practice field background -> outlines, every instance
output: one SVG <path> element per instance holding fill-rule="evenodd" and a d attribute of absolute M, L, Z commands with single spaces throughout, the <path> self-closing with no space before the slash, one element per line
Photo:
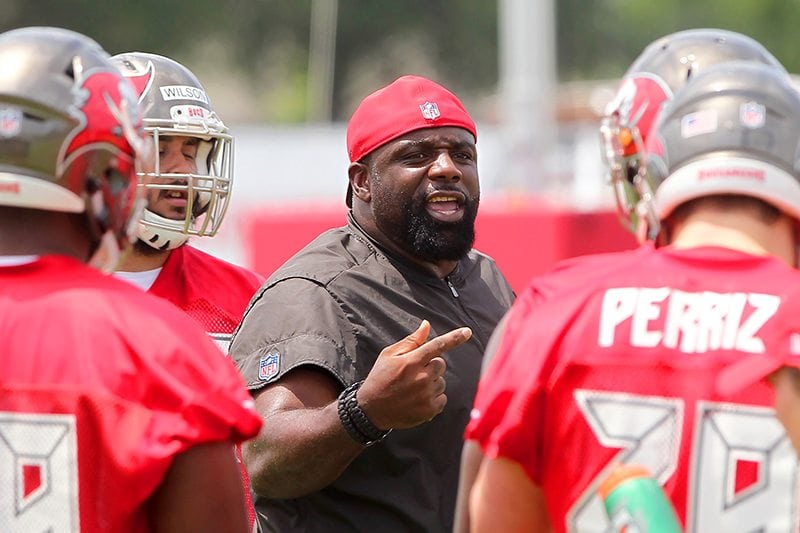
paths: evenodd
<path fill-rule="evenodd" d="M 792 72 L 800 72 L 800 49 L 794 37 L 800 24 L 800 0 L 403 0 L 108 0 L 2 0 L 0 31 L 33 24 L 66 27 L 94 37 L 110 54 L 134 50 L 161 53 L 188 65 L 203 81 L 217 111 L 236 136 L 235 184 L 228 219 L 216 239 L 196 240 L 195 245 L 266 275 L 320 230 L 343 223 L 346 165 L 343 128 L 361 97 L 401 75 L 413 72 L 436 80 L 458 93 L 476 121 L 483 198 L 478 220 L 477 247 L 495 257 L 516 288 L 563 256 L 634 246 L 614 217 L 610 192 L 604 181 L 597 130 L 599 117 L 626 68 L 648 43 L 661 36 L 686 28 L 714 27 L 742 32 L 760 41 Z"/>
<path fill-rule="evenodd" d="M 321 231 L 344 224 L 347 158 L 344 148 L 344 125 L 332 127 L 245 127 L 237 131 L 236 179 L 231 208 L 221 231 L 214 239 L 195 239 L 195 245 L 267 275 Z M 564 140 L 559 146 L 563 176 L 577 175 L 574 179 L 564 179 L 561 187 L 542 194 L 503 190 L 498 172 L 501 149 L 496 142 L 496 129 L 478 124 L 479 169 L 482 182 L 482 200 L 477 222 L 477 248 L 495 258 L 515 289 L 520 290 L 531 275 L 545 271 L 558 259 L 586 253 L 632 247 L 636 243 L 619 222 L 613 210 L 611 192 L 603 178 L 595 125 L 590 125 Z M 313 155 L 309 155 L 307 146 L 313 146 Z M 281 156 L 269 157 L 271 151 Z"/>

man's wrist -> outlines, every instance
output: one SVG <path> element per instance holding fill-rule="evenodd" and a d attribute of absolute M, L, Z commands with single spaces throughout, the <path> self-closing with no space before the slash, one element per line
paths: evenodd
<path fill-rule="evenodd" d="M 338 416 L 343 426 L 349 435 L 356 441 L 365 446 L 370 446 L 383 440 L 391 431 L 391 429 L 385 430 L 380 429 L 370 422 L 367 416 L 358 404 L 356 395 L 364 380 L 352 384 L 342 391 L 338 398 L 337 405 Z"/>

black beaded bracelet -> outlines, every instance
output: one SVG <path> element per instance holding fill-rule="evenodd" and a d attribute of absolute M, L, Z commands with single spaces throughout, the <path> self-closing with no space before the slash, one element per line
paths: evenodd
<path fill-rule="evenodd" d="M 381 430 L 371 423 L 363 411 L 358 404 L 356 396 L 358 390 L 363 383 L 363 380 L 351 385 L 344 389 L 338 398 L 337 410 L 339 418 L 344 428 L 353 439 L 367 447 L 383 440 L 392 430 Z"/>

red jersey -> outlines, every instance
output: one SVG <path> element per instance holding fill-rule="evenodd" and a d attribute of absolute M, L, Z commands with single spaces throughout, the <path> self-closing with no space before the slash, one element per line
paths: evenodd
<path fill-rule="evenodd" d="M 609 524 L 596 490 L 616 462 L 646 466 L 664 486 L 688 532 L 791 531 L 797 522 L 795 487 L 799 472 L 796 456 L 772 409 L 773 397 L 767 385 L 759 382 L 731 396 L 721 396 L 714 381 L 721 368 L 738 359 L 800 349 L 800 273 L 777 261 L 720 248 L 681 250 L 666 248 L 656 250 L 648 245 L 634 251 L 578 258 L 561 264 L 551 273 L 534 280 L 514 304 L 498 351 L 480 384 L 466 438 L 478 441 L 488 457 L 507 457 L 519 463 L 535 483 L 543 488 L 549 515 L 556 531 L 607 531 Z"/>
<path fill-rule="evenodd" d="M 184 245 L 173 250 L 169 255 L 158 276 L 148 292 L 172 302 L 200 324 L 226 355 L 235 331 L 251 298 L 261 286 L 264 279 L 251 271 L 227 262 L 188 245 Z M 255 523 L 255 512 L 253 507 L 248 473 L 242 464 L 241 472 L 250 526 Z M 241 463 L 241 449 L 237 446 L 237 455 Z"/>
<path fill-rule="evenodd" d="M 265 279 L 250 271 L 217 258 L 189 245 L 184 245 L 172 251 L 153 285 L 148 292 L 172 302 L 201 324 L 207 333 L 215 339 L 222 350 L 227 353 L 232 335 L 238 325 L 251 298 L 260 287 Z"/>
<path fill-rule="evenodd" d="M 49 255 L 29 264 L 0 268 L 0 495 L 0 522 L 2 531 L 147 532 L 146 502 L 158 487 L 174 456 L 195 445 L 208 442 L 240 442 L 256 435 L 262 422 L 236 369 L 192 320 L 170 305 L 122 281 L 104 275 L 70 258 Z"/>

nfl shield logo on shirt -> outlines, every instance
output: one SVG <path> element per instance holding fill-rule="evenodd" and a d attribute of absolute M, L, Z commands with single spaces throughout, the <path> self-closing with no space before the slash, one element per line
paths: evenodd
<path fill-rule="evenodd" d="M 267 381 L 278 374 L 280 355 L 278 351 L 273 351 L 261 357 L 259 361 L 259 369 L 258 374 L 260 380 Z"/>
<path fill-rule="evenodd" d="M 440 117 L 440 113 L 437 103 L 426 102 L 423 104 L 419 105 L 421 112 L 423 117 L 429 120 L 435 120 Z"/>

